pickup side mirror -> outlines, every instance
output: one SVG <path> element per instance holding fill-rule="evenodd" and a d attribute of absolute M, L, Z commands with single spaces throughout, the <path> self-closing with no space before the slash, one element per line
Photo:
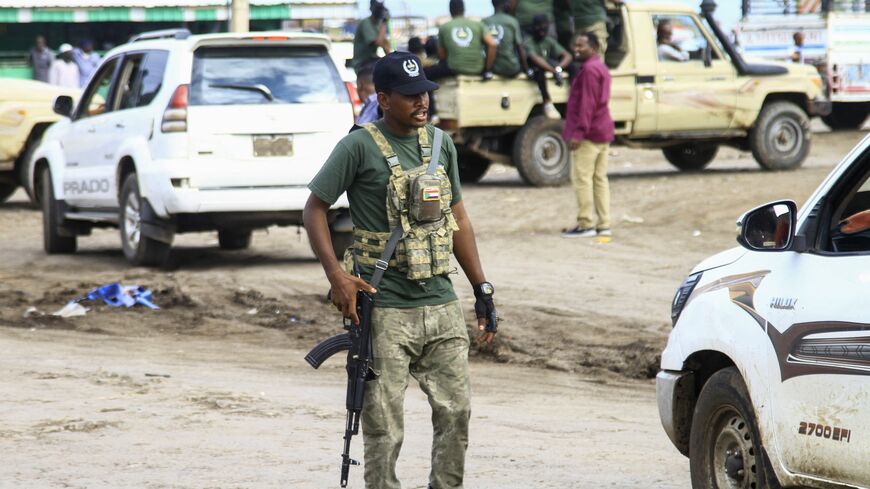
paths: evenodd
<path fill-rule="evenodd" d="M 738 234 L 737 241 L 743 247 L 753 251 L 783 251 L 791 248 L 795 238 L 797 207 L 794 201 L 788 200 L 782 200 L 763 205 L 747 212 L 740 217 L 737 222 Z"/>
<path fill-rule="evenodd" d="M 706 42 L 702 52 L 704 66 L 709 68 L 712 64 L 712 45 L 708 42 Z"/>
<path fill-rule="evenodd" d="M 74 103 L 72 97 L 65 95 L 60 95 L 55 98 L 53 105 L 53 111 L 57 114 L 66 117 L 71 117 L 72 112 Z"/>

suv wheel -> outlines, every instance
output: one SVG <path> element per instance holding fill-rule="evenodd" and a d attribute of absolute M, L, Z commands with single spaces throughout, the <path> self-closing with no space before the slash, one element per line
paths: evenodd
<path fill-rule="evenodd" d="M 17 184 L 4 182 L 0 182 L 0 203 L 4 202 L 14 193 L 18 186 Z"/>
<path fill-rule="evenodd" d="M 123 251 L 126 258 L 131 264 L 139 266 L 157 266 L 163 264 L 168 256 L 171 245 L 145 236 L 142 232 L 142 211 L 144 203 L 139 191 L 137 176 L 134 172 L 126 177 L 122 186 L 121 191 L 119 226 Z"/>
<path fill-rule="evenodd" d="M 72 253 L 76 251 L 78 239 L 74 236 L 69 236 L 62 234 L 61 224 L 63 220 L 62 212 L 63 202 L 55 199 L 53 191 L 52 179 L 50 171 L 47 167 L 42 170 L 38 181 L 40 186 L 39 192 L 42 211 L 44 249 L 46 253 L 51 254 Z"/>
<path fill-rule="evenodd" d="M 480 155 L 468 150 L 457 148 L 458 152 L 458 168 L 460 181 L 464 183 L 476 183 L 484 176 L 491 164 L 490 160 Z"/>
<path fill-rule="evenodd" d="M 775 478 L 768 475 L 753 408 L 747 389 L 736 367 L 730 367 L 714 373 L 703 387 L 697 402 L 692 420 L 689 449 L 692 487 L 696 489 L 762 489 L 780 487 Z"/>
<path fill-rule="evenodd" d="M 218 240 L 220 248 L 226 250 L 240 250 L 248 248 L 250 246 L 252 238 L 252 230 L 241 231 L 219 230 L 218 233 Z"/>
<path fill-rule="evenodd" d="M 665 157 L 669 162 L 677 168 L 683 171 L 698 171 L 704 169 L 715 157 L 718 151 L 719 145 L 711 143 L 689 143 L 662 148 Z"/>
<path fill-rule="evenodd" d="M 799 167 L 807 157 L 810 147 L 810 121 L 806 113 L 795 104 L 785 101 L 779 101 L 764 105 L 755 124 L 749 135 L 749 144 L 755 160 L 766 170 L 787 170 Z"/>
<path fill-rule="evenodd" d="M 353 231 L 346 231 L 342 232 L 336 231 L 330 228 L 330 233 L 333 250 L 339 262 L 343 259 L 346 249 L 350 247 L 353 243 Z"/>
<path fill-rule="evenodd" d="M 860 103 L 835 103 L 830 114 L 822 117 L 824 123 L 833 130 L 851 130 L 860 129 L 870 113 L 870 104 Z"/>
<path fill-rule="evenodd" d="M 535 186 L 558 186 L 566 183 L 570 177 L 570 158 L 569 149 L 562 137 L 563 121 L 551 119 L 544 116 L 539 116 L 530 119 L 516 135 L 513 148 L 513 161 L 524 181 Z"/>

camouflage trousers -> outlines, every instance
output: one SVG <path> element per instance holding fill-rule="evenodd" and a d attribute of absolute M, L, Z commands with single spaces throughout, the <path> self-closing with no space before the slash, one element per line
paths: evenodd
<path fill-rule="evenodd" d="M 455 301 L 447 304 L 404 309 L 375 307 L 372 314 L 372 330 L 374 355 L 373 368 L 379 377 L 367 383 L 362 418 L 364 441 L 364 475 L 366 489 L 399 489 L 401 485 L 397 478 L 395 468 L 404 436 L 403 407 L 404 395 L 409 382 L 409 374 L 415 378 L 426 395 L 433 412 L 432 419 L 434 433 L 429 484 L 434 489 L 462 489 L 470 410 L 470 388 L 468 370 L 469 338 L 459 302 Z"/>

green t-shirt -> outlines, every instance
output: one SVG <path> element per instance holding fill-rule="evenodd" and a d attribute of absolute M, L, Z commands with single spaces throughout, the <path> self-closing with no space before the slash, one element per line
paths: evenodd
<path fill-rule="evenodd" d="M 554 19 L 553 13 L 554 7 L 554 0 L 517 0 L 516 8 L 514 14 L 523 30 L 530 30 L 532 26 L 534 17 L 540 14 L 546 14 L 552 23 Z"/>
<path fill-rule="evenodd" d="M 570 0 L 571 15 L 573 16 L 576 29 L 581 29 L 590 27 L 594 24 L 600 22 L 604 22 L 606 18 L 606 12 L 601 0 Z"/>
<path fill-rule="evenodd" d="M 369 133 L 362 128 L 345 136 L 337 145 L 321 169 L 308 186 L 315 196 L 332 205 L 343 193 L 347 192 L 354 227 L 375 232 L 390 232 L 385 205 L 390 172 L 387 162 Z M 391 267 L 386 272 L 374 297 L 376 306 L 404 308 L 443 304 L 455 300 L 456 296 L 448 276 L 437 276 L 422 282 L 410 280 L 406 275 Z M 396 153 L 403 169 L 408 170 L 422 165 L 417 136 L 397 136 L 390 133 L 382 119 L 374 123 L 381 131 Z M 461 197 L 456 149 L 450 136 L 444 135 L 441 151 L 441 161 L 444 165 L 452 186 L 452 204 L 459 202 Z M 362 277 L 369 281 L 374 268 L 362 265 Z M 428 129 L 430 143 L 434 140 L 433 127 L 429 124 Z"/>
<path fill-rule="evenodd" d="M 469 75 L 479 75 L 484 71 L 485 63 L 483 37 L 487 31 L 482 23 L 461 17 L 457 17 L 439 27 L 439 42 L 446 52 L 448 65 L 455 73 Z"/>
<path fill-rule="evenodd" d="M 352 65 L 355 69 L 364 62 L 371 59 L 377 59 L 377 53 L 378 47 L 375 43 L 379 33 L 380 25 L 380 21 L 374 21 L 371 17 L 367 17 L 358 22 L 354 38 L 354 45 Z"/>
<path fill-rule="evenodd" d="M 484 24 L 488 27 L 490 34 L 498 44 L 497 52 L 494 62 L 492 71 L 496 74 L 503 76 L 515 76 L 520 70 L 520 64 L 516 48 L 522 41 L 522 37 L 518 21 L 513 16 L 500 12 L 483 20 Z"/>
<path fill-rule="evenodd" d="M 524 41 L 524 46 L 528 54 L 534 54 L 542 57 L 548 60 L 558 60 L 566 51 L 554 38 L 547 36 L 539 42 L 535 38 L 530 36 Z"/>

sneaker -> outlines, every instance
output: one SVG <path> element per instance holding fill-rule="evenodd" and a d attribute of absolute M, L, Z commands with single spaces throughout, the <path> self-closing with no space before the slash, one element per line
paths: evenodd
<path fill-rule="evenodd" d="M 580 228 L 579 226 L 569 230 L 564 230 L 562 233 L 562 237 L 568 238 L 587 237 L 592 237 L 596 236 L 596 230 L 593 228 Z"/>
<path fill-rule="evenodd" d="M 597 230 L 597 235 L 600 236 L 608 236 L 606 237 L 612 236 L 612 232 L 611 232 L 610 228 L 602 228 Z"/>
<path fill-rule="evenodd" d="M 543 112 L 547 118 L 554 119 L 558 120 L 562 118 L 560 113 L 555 107 L 553 103 L 550 102 L 543 105 Z"/>

